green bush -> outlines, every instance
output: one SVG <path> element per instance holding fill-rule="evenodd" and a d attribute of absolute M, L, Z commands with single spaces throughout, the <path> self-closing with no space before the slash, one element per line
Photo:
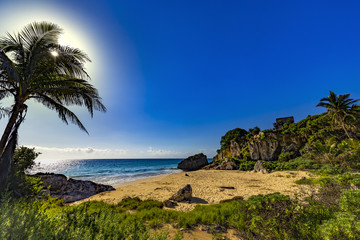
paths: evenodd
<path fill-rule="evenodd" d="M 41 182 L 38 178 L 27 176 L 25 175 L 25 171 L 35 166 L 35 160 L 40 153 L 36 152 L 34 148 L 29 148 L 22 146 L 15 149 L 10 172 L 8 180 L 8 189 L 14 197 L 21 197 L 31 195 L 37 195 L 42 188 Z"/>
<path fill-rule="evenodd" d="M 341 211 L 335 213 L 333 218 L 326 221 L 321 225 L 320 230 L 324 239 L 328 240 L 333 239 L 359 239 L 360 233 L 360 190 L 344 190 L 341 195 L 339 202 L 339 206 Z"/>

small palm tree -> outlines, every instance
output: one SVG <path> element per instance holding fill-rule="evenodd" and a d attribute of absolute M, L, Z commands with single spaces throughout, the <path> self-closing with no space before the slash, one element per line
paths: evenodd
<path fill-rule="evenodd" d="M 25 104 L 28 100 L 33 99 L 48 108 L 57 112 L 60 119 L 67 124 L 69 121 L 77 125 L 82 130 L 87 132 L 84 126 L 75 114 L 66 107 L 72 105 L 85 106 L 92 117 L 94 110 L 106 111 L 97 90 L 88 82 L 89 77 L 84 68 L 84 63 L 91 60 L 86 54 L 78 49 L 67 46 L 62 46 L 58 44 L 59 36 L 63 30 L 54 24 L 46 22 L 35 22 L 26 26 L 21 32 L 13 35 L 9 34 L 5 37 L 0 38 L 0 101 L 6 97 L 13 96 L 14 102 L 9 113 L 9 119 L 2 136 L 0 140 L 0 186 L 6 182 L 7 175 L 9 171 L 11 158 L 14 149 L 17 132 L 18 127 L 24 119 L 27 109 L 27 105 Z"/>
<path fill-rule="evenodd" d="M 350 137 L 348 130 L 349 126 L 347 122 L 352 119 L 357 120 L 355 115 L 359 113 L 359 107 L 355 103 L 360 99 L 351 99 L 349 94 L 340 95 L 336 95 L 334 92 L 330 91 L 330 95 L 327 97 L 321 99 L 317 106 L 318 107 L 325 107 L 327 110 L 327 114 L 331 116 L 332 127 L 336 124 L 340 125 L 349 139 Z"/>

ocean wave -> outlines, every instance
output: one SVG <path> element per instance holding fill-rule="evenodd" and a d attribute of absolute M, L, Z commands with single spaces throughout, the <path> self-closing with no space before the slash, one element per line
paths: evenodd
<path fill-rule="evenodd" d="M 177 164 L 182 160 L 180 159 L 106 159 L 92 159 L 88 160 L 74 160 L 60 161 L 55 163 L 38 165 L 28 172 L 32 174 L 39 172 L 51 172 L 63 174 L 69 177 L 82 180 L 90 180 L 102 184 L 115 185 L 143 178 L 160 175 L 181 172 L 183 171 L 176 168 Z"/>

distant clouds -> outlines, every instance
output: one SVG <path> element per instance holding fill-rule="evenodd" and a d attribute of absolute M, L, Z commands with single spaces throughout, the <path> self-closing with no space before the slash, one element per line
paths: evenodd
<path fill-rule="evenodd" d="M 156 149 L 151 146 L 147 148 L 127 149 L 113 148 L 115 149 L 107 148 L 81 147 L 66 147 L 62 148 L 58 147 L 50 147 L 34 145 L 26 145 L 26 147 L 33 148 L 42 154 L 38 157 L 38 161 L 56 160 L 75 159 L 88 159 L 123 158 L 184 158 L 201 152 L 208 155 L 209 158 L 214 157 L 210 154 L 207 154 L 206 149 L 200 149 L 196 151 L 192 152 L 184 152 L 176 151 L 168 149 Z"/>
<path fill-rule="evenodd" d="M 180 156 L 178 157 L 184 156 L 184 153 L 180 152 L 173 151 L 169 150 L 159 149 L 153 149 L 153 147 L 149 147 L 147 151 L 147 153 L 148 153 L 155 156 L 174 156 L 172 157 Z"/>
<path fill-rule="evenodd" d="M 42 146 L 28 145 L 25 147 L 33 148 L 37 151 L 43 153 L 39 156 L 39 160 L 68 159 L 94 158 L 122 158 L 127 157 L 128 150 L 124 149 L 114 149 L 104 148 L 104 149 L 89 147 L 84 147 L 80 148 L 80 147 L 75 148 L 67 147 L 63 148 L 55 147 L 48 147 Z"/>

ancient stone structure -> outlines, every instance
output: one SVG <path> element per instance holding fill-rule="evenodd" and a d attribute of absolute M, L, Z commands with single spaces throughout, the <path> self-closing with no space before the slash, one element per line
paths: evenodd
<path fill-rule="evenodd" d="M 281 130 L 282 126 L 286 123 L 294 123 L 294 117 L 292 116 L 288 117 L 278 118 L 276 118 L 276 122 L 274 124 L 274 130 L 276 131 Z"/>

